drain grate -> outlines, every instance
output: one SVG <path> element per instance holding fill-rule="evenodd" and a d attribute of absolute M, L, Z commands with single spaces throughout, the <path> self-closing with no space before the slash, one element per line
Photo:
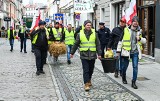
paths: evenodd
<path fill-rule="evenodd" d="M 151 80 L 145 77 L 137 77 L 138 82 L 139 81 L 142 81 Z"/>

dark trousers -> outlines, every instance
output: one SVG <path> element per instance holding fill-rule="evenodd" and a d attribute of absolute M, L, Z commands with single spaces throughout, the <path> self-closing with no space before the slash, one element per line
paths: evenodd
<path fill-rule="evenodd" d="M 34 46 L 31 41 L 31 49 L 32 53 L 34 50 Z"/>
<path fill-rule="evenodd" d="M 35 48 L 34 51 L 35 51 L 34 54 L 35 52 L 36 63 L 37 71 L 43 71 L 43 68 L 44 62 L 46 58 L 46 51 L 38 49 L 39 48 Z"/>
<path fill-rule="evenodd" d="M 94 69 L 95 65 L 94 67 L 95 63 L 95 60 L 91 60 L 81 59 L 83 70 L 83 76 L 84 84 L 88 83 L 90 80 L 91 80 Z"/>
<path fill-rule="evenodd" d="M 26 38 L 22 38 L 21 41 L 21 52 L 23 50 L 23 46 L 24 46 L 24 50 L 26 53 L 26 43 L 27 39 Z"/>
<path fill-rule="evenodd" d="M 10 47 L 11 45 L 11 50 L 13 50 L 14 40 L 15 39 L 9 39 Z"/>
<path fill-rule="evenodd" d="M 106 46 L 107 48 L 106 44 L 101 44 L 101 48 L 102 52 L 101 57 L 104 58 L 105 50 Z"/>

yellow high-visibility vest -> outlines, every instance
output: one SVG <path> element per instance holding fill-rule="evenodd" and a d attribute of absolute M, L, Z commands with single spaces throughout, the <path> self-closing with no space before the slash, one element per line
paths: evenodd
<path fill-rule="evenodd" d="M 7 31 L 8 35 L 8 39 L 10 39 L 10 33 L 11 35 L 10 30 L 10 29 Z M 16 36 L 14 34 L 15 30 L 13 30 L 13 34 L 12 32 L 14 38 L 16 38 Z"/>
<path fill-rule="evenodd" d="M 59 28 L 58 33 L 56 29 L 57 28 L 53 28 L 53 33 L 56 40 L 60 40 L 62 36 L 62 28 Z"/>
<path fill-rule="evenodd" d="M 37 38 L 38 38 L 38 34 L 36 34 L 33 38 L 32 44 L 36 44 Z M 48 34 L 47 28 L 45 28 L 46 32 L 46 36 L 49 37 L 49 32 Z M 49 40 L 48 43 L 49 45 Z M 35 30 L 37 30 L 36 28 Z"/>
<path fill-rule="evenodd" d="M 124 34 L 123 39 L 122 48 L 129 51 L 131 50 L 131 34 L 128 27 L 127 26 L 124 30 Z M 141 50 L 143 50 L 142 45 L 142 43 L 140 42 L 137 43 L 140 45 Z M 142 38 L 142 34 L 140 34 L 140 38 Z"/>
<path fill-rule="evenodd" d="M 96 42 L 95 44 L 96 39 L 96 35 L 94 30 L 92 28 L 92 34 L 90 36 L 89 40 L 87 39 L 85 34 L 83 29 L 82 31 L 81 29 L 80 34 L 80 43 L 81 41 L 80 46 L 80 51 L 88 51 L 88 50 L 92 51 L 96 51 Z"/>
<path fill-rule="evenodd" d="M 65 32 L 65 44 L 68 45 L 73 45 L 75 41 L 74 36 L 74 32 L 73 31 L 69 32 L 67 29 Z"/>

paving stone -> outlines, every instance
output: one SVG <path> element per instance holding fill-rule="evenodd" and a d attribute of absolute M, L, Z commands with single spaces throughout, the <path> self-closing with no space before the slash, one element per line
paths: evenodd
<path fill-rule="evenodd" d="M 46 74 L 38 76 L 37 77 L 35 73 L 36 71 L 35 62 L 35 58 L 34 54 L 30 52 L 30 41 L 28 40 L 27 44 L 28 48 L 27 46 L 28 54 L 20 53 L 19 48 L 19 42 L 16 40 L 15 39 L 14 50 L 13 52 L 8 51 L 10 50 L 10 46 L 8 45 L 8 41 L 5 41 L 1 42 L 3 40 L 0 40 L 0 69 L 0 100 L 9 101 L 55 101 L 58 99 L 57 94 L 56 94 L 54 85 L 52 81 L 52 77 L 49 71 L 48 65 L 45 65 L 44 70 Z"/>
<path fill-rule="evenodd" d="M 56 77 L 57 82 L 59 85 L 60 91 L 62 95 L 63 99 L 71 100 L 76 101 L 80 100 L 81 101 L 137 101 L 144 101 L 140 97 L 124 87 L 112 79 L 107 75 L 96 68 L 95 68 L 92 81 L 93 85 L 93 86 L 89 92 L 85 92 L 84 90 L 83 77 L 81 62 L 78 56 L 74 56 L 74 59 L 72 59 L 72 64 L 70 65 L 67 64 L 66 61 L 65 55 L 59 57 L 59 61 L 58 63 L 54 63 L 52 60 L 52 57 L 49 57 L 50 62 L 52 67 L 54 77 L 55 75 Z"/>

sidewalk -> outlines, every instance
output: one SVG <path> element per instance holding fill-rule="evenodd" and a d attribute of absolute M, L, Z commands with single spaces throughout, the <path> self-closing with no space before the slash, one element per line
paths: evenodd
<path fill-rule="evenodd" d="M 131 87 L 132 72 L 132 66 L 131 62 L 130 64 L 127 71 L 127 78 L 128 84 L 126 85 L 122 84 L 122 80 L 121 77 L 117 78 L 114 77 L 114 74 L 108 74 L 110 77 L 116 81 L 121 84 L 125 87 L 139 96 L 146 101 L 160 101 L 160 92 L 159 94 L 160 88 L 160 79 L 159 81 L 160 73 L 160 64 L 159 64 L 155 62 L 145 60 L 145 61 L 139 63 L 139 71 L 138 71 L 139 73 L 137 83 L 138 89 L 136 90 L 132 88 Z M 103 71 L 103 69 L 101 65 L 101 62 L 99 60 L 96 62 L 96 66 L 99 70 Z"/>
<path fill-rule="evenodd" d="M 5 38 L 0 38 L 0 47 L 2 45 L 7 41 L 9 41 Z"/>
<path fill-rule="evenodd" d="M 27 45 L 27 49 L 28 53 L 27 54 L 21 53 L 19 47 L 20 47 L 19 43 L 20 44 L 17 40 L 15 40 L 14 51 L 12 52 L 8 51 L 10 50 L 9 42 L 8 41 L 1 45 L 0 46 L 0 91 L 0 101 L 57 101 L 58 99 L 57 95 L 55 91 L 55 87 L 52 81 L 52 79 L 51 75 L 49 71 L 48 65 L 45 65 L 44 70 L 46 74 L 44 75 L 36 76 L 35 72 L 36 72 L 35 62 L 35 58 L 33 53 L 29 52 L 31 51 L 30 46 L 30 40 L 28 40 Z M 1 39 L 0 38 L 0 43 L 3 43 Z"/>

